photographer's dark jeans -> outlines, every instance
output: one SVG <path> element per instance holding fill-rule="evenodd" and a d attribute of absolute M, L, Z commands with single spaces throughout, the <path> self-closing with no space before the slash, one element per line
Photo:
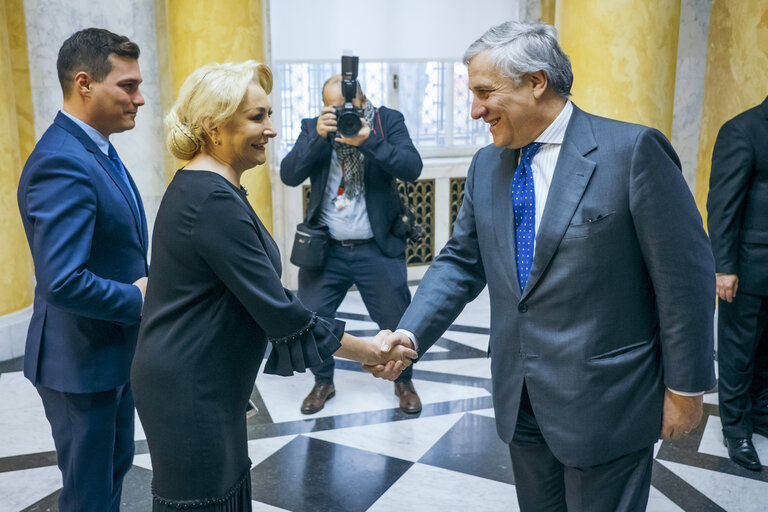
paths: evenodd
<path fill-rule="evenodd" d="M 382 253 L 374 240 L 368 243 L 348 247 L 337 244 L 331 245 L 325 267 L 320 270 L 312 270 L 300 269 L 298 296 L 305 306 L 319 315 L 333 317 L 351 286 L 355 285 L 359 291 L 370 317 L 382 329 L 394 330 L 411 299 L 407 283 L 406 265 L 404 256 L 393 258 L 387 256 Z M 320 365 L 311 369 L 317 381 L 333 382 L 334 368 L 334 359 L 330 358 Z M 411 381 L 413 364 L 405 369 L 396 381 Z"/>

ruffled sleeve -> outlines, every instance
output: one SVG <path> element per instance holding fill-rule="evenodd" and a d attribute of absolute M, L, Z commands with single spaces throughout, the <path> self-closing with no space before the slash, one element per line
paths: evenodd
<path fill-rule="evenodd" d="M 272 345 L 272 350 L 264 369 L 264 373 L 290 377 L 294 372 L 305 372 L 308 368 L 320 364 L 338 350 L 341 346 L 340 340 L 344 331 L 345 323 L 339 320 L 318 316 L 313 314 L 309 323 L 299 330 L 289 335 L 277 338 L 267 338 Z"/>
<path fill-rule="evenodd" d="M 304 306 L 294 293 L 284 288 L 264 243 L 269 235 L 254 219 L 232 190 L 213 190 L 201 207 L 194 233 L 195 248 L 216 275 L 263 331 L 257 338 L 260 343 L 265 336 L 272 344 L 273 349 L 265 367 L 266 373 L 288 376 L 319 364 L 340 348 L 345 322 L 318 316 Z"/>

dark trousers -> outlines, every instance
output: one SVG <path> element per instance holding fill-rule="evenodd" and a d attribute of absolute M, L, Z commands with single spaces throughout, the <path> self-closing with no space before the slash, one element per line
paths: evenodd
<path fill-rule="evenodd" d="M 765 398 L 765 389 L 760 389 L 768 384 L 765 367 L 768 362 L 768 336 L 765 329 L 768 324 L 768 297 L 748 294 L 740 291 L 731 303 L 719 300 L 718 325 L 718 376 L 719 412 L 725 437 L 740 438 L 752 438 L 753 421 L 768 422 L 768 411 L 764 414 L 759 410 L 768 405 L 760 402 Z M 753 419 L 752 405 L 759 407 Z"/>
<path fill-rule="evenodd" d="M 761 426 L 764 434 L 768 429 L 768 326 L 763 330 L 762 335 L 755 358 L 753 377 L 750 391 L 750 395 L 752 404 L 752 420 L 754 426 Z"/>
<path fill-rule="evenodd" d="M 515 435 L 509 446 L 520 512 L 645 512 L 650 490 L 653 446 L 647 447 L 602 464 L 588 467 L 578 467 L 566 466 L 556 459 L 544 440 L 531 407 L 527 391 L 524 385 Z"/>
<path fill-rule="evenodd" d="M 404 256 L 391 258 L 383 254 L 373 239 L 370 243 L 346 247 L 335 243 L 331 245 L 326 264 L 321 270 L 312 270 L 300 269 L 298 298 L 311 310 L 322 316 L 333 317 L 351 286 L 355 285 L 359 291 L 370 317 L 382 329 L 394 330 L 411 299 L 407 283 L 406 265 Z M 321 364 L 311 369 L 317 381 L 333 382 L 334 368 L 335 364 L 332 357 Z M 397 381 L 401 382 L 412 380 L 412 365 L 403 371 Z"/>
<path fill-rule="evenodd" d="M 51 426 L 57 454 L 57 461 L 63 477 L 63 488 L 59 500 L 59 511 L 64 512 L 115 512 L 119 510 L 123 478 L 132 466 L 134 450 L 134 406 L 130 385 L 126 384 L 118 388 L 104 392 L 80 394 L 59 392 L 42 386 L 36 387 L 42 399 L 46 415 Z"/>

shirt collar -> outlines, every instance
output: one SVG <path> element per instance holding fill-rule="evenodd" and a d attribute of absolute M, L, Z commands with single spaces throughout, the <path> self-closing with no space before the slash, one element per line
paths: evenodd
<path fill-rule="evenodd" d="M 549 126 L 536 138 L 534 142 L 539 142 L 545 144 L 562 144 L 567 126 L 573 111 L 573 105 L 571 101 L 567 100 L 565 105 L 561 112 Z"/>
<path fill-rule="evenodd" d="M 61 113 L 69 118 L 83 130 L 105 155 L 109 155 L 109 147 L 110 143 L 107 137 L 106 137 L 94 128 L 81 120 L 61 109 Z"/>

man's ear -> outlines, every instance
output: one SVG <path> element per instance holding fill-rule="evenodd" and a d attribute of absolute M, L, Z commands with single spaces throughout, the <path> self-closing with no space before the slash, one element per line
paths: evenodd
<path fill-rule="evenodd" d="M 80 71 L 75 75 L 74 80 L 74 92 L 78 93 L 82 97 L 90 97 L 91 93 L 92 86 L 94 82 L 88 73 L 84 71 Z"/>
<path fill-rule="evenodd" d="M 539 71 L 528 73 L 528 75 L 535 99 L 540 99 L 546 91 L 548 87 L 548 76 L 546 72 L 540 69 Z"/>

